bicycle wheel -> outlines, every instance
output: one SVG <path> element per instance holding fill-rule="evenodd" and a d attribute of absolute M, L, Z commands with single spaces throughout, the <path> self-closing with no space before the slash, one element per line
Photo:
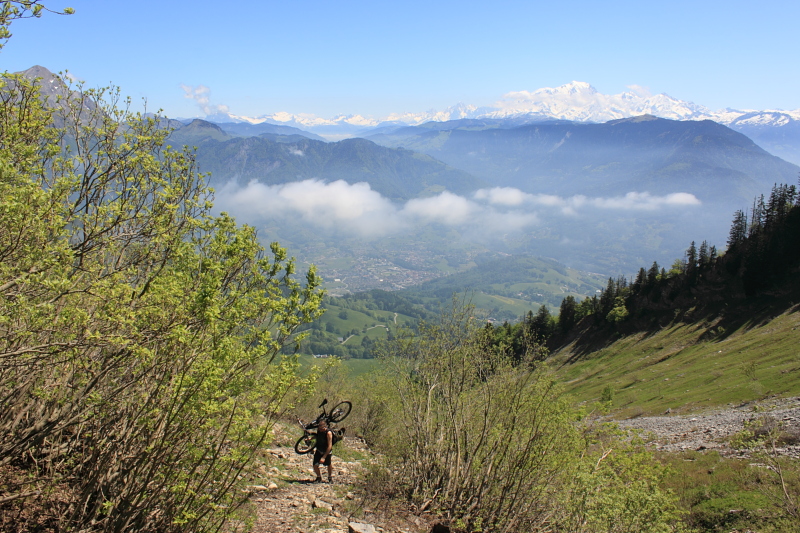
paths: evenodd
<path fill-rule="evenodd" d="M 349 401 L 343 401 L 336 405 L 331 411 L 329 418 L 330 422 L 336 423 L 340 422 L 346 418 L 350 413 L 353 404 Z"/>
<path fill-rule="evenodd" d="M 311 434 L 305 434 L 299 438 L 294 447 L 296 454 L 306 454 L 310 452 L 314 449 L 315 443 L 315 437 Z"/>

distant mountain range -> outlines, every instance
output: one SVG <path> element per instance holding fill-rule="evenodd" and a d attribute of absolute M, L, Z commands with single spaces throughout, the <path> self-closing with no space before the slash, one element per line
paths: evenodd
<path fill-rule="evenodd" d="M 515 187 L 525 192 L 542 194 L 611 196 L 636 190 L 659 194 L 690 192 L 706 201 L 723 198 L 746 201 L 778 182 L 793 183 L 797 178 L 800 168 L 768 153 L 747 137 L 713 121 L 677 121 L 645 115 L 600 124 L 557 121 L 509 127 L 507 121 L 466 119 L 441 123 L 437 122 L 385 131 L 368 137 L 379 144 L 422 152 L 484 180 L 494 186 Z"/>
<path fill-rule="evenodd" d="M 342 115 L 327 119 L 308 114 L 275 113 L 252 117 L 230 114 L 207 117 L 210 121 L 284 125 L 316 133 L 330 139 L 338 139 L 348 136 L 363 136 L 375 134 L 374 128 L 386 129 L 421 124 L 432 121 L 443 122 L 465 119 L 496 120 L 514 125 L 530 124 L 558 120 L 592 123 L 602 123 L 646 114 L 674 120 L 712 120 L 745 134 L 771 153 L 800 165 L 800 109 L 792 111 L 774 110 L 743 110 L 727 109 L 715 111 L 694 103 L 676 99 L 665 94 L 652 95 L 636 90 L 613 95 L 602 94 L 588 83 L 574 81 L 559 87 L 509 93 L 493 105 L 480 107 L 461 103 L 441 111 L 436 110 L 419 113 L 396 113 L 380 119 L 358 115 Z"/>
<path fill-rule="evenodd" d="M 322 137 L 313 133 L 298 128 L 282 125 L 278 125 L 267 123 L 253 124 L 245 122 L 222 122 L 217 124 L 224 132 L 234 136 L 248 137 L 269 134 L 280 136 L 289 136 L 296 135 L 316 140 L 323 141 L 327 140 Z"/>
<path fill-rule="evenodd" d="M 734 210 L 748 208 L 754 195 L 767 192 L 774 183 L 796 183 L 800 168 L 762 150 L 767 141 L 789 153 L 796 148 L 800 121 L 789 112 L 729 113 L 729 127 L 702 118 L 704 109 L 663 96 L 647 98 L 630 93 L 607 98 L 582 83 L 556 89 L 515 95 L 502 106 L 480 110 L 466 105 L 435 116 L 436 120 L 408 125 L 411 116 L 395 116 L 393 121 L 374 124 L 362 117 L 341 121 L 367 137 L 327 142 L 302 127 L 302 121 L 234 121 L 230 116 L 218 124 L 198 119 L 187 123 L 170 120 L 171 144 L 195 146 L 200 170 L 211 173 L 214 188 L 234 181 L 242 191 L 251 181 L 270 186 L 305 181 L 363 183 L 382 196 L 381 202 L 368 204 L 396 216 L 408 216 L 408 236 L 381 243 L 380 258 L 422 255 L 417 249 L 443 254 L 467 241 L 494 253 L 546 256 L 585 270 L 618 274 L 656 259 L 664 264 L 679 256 L 690 241 L 707 239 L 722 249 Z M 249 223 L 258 224 L 269 238 L 284 242 L 288 233 L 296 246 L 316 242 L 320 248 L 339 247 L 338 258 L 362 257 L 358 237 L 341 218 L 326 217 L 328 233 L 288 206 L 286 214 L 267 219 L 261 210 Z M 313 205 L 334 205 L 341 211 L 358 211 L 349 198 L 317 191 Z M 674 115 L 670 120 L 650 114 L 598 122 L 604 113 L 625 114 L 643 110 Z M 47 70 L 37 66 L 24 75 L 41 78 L 46 94 L 57 81 Z M 250 216 L 240 199 L 226 207 L 241 218 Z M 461 213 L 465 222 L 449 224 L 447 215 Z M 314 128 L 336 128 L 336 121 L 322 121 Z M 662 207 L 678 192 L 682 201 Z M 391 243 L 402 241 L 405 248 L 393 250 Z M 411 209 L 403 211 L 410 200 L 420 200 Z M 766 139 L 759 148 L 750 138 Z M 751 138 L 731 129 L 750 132 Z M 267 191 L 275 201 L 276 190 Z M 461 197 L 442 195 L 443 190 Z"/>
<path fill-rule="evenodd" d="M 492 105 L 480 107 L 461 103 L 440 111 L 433 110 L 420 113 L 395 113 L 379 119 L 357 115 L 341 115 L 328 119 L 309 114 L 272 113 L 253 117 L 221 112 L 204 118 L 208 121 L 218 124 L 225 132 L 237 136 L 254 136 L 266 133 L 281 135 L 299 135 L 317 140 L 339 140 L 351 137 L 367 137 L 409 126 L 418 126 L 426 123 L 473 119 L 481 121 L 492 121 L 500 127 L 510 127 L 556 121 L 599 123 L 645 115 L 683 121 L 711 120 L 744 134 L 772 154 L 796 164 L 800 164 L 800 110 L 743 110 L 727 109 L 715 111 L 694 103 L 676 99 L 665 94 L 652 95 L 637 89 L 615 95 L 602 94 L 588 83 L 574 81 L 559 87 L 511 92 Z M 23 72 L 28 78 L 42 77 L 45 94 L 49 92 L 56 78 L 45 67 L 35 66 Z M 190 119 L 181 122 L 189 123 Z"/>
<path fill-rule="evenodd" d="M 340 179 L 352 184 L 363 182 L 397 205 L 415 198 L 430 197 L 446 189 L 469 199 L 481 188 L 485 197 L 493 186 L 529 194 L 520 201 L 540 204 L 541 224 L 517 236 L 503 229 L 488 245 L 497 252 L 542 255 L 594 272 L 615 272 L 656 259 L 663 263 L 676 258 L 691 240 L 707 239 L 722 248 L 733 211 L 747 208 L 755 195 L 766 192 L 775 183 L 796 183 L 800 168 L 766 152 L 744 135 L 712 121 L 676 121 L 647 115 L 598 124 L 555 121 L 513 126 L 513 121 L 496 119 L 466 119 L 398 128 L 389 126 L 367 139 L 350 139 L 327 143 L 296 135 L 264 134 L 253 137 L 235 137 L 214 124 L 198 119 L 174 132 L 169 142 L 197 146 L 197 159 L 202 171 L 211 172 L 214 186 L 234 180 L 242 186 L 253 180 L 269 186 L 314 178 L 329 182 Z M 690 201 L 677 208 L 648 210 L 625 202 L 632 193 L 634 199 L 652 198 L 662 202 L 675 193 Z M 594 215 L 557 216 L 543 206 L 590 205 Z M 288 232 L 293 222 L 283 219 L 281 232 Z"/>
<path fill-rule="evenodd" d="M 655 95 L 627 92 L 616 95 L 607 95 L 600 93 L 588 83 L 574 81 L 556 88 L 544 88 L 533 91 L 519 91 L 506 94 L 503 99 L 493 105 L 480 107 L 461 103 L 441 111 L 434 110 L 420 113 L 396 113 L 380 119 L 358 115 L 342 115 L 327 119 L 310 114 L 290 114 L 285 112 L 249 117 L 232 114 L 221 114 L 206 118 L 215 121 L 226 120 L 239 122 L 284 124 L 312 131 L 318 128 L 338 126 L 344 128 L 364 130 L 385 125 L 418 125 L 431 121 L 442 122 L 463 119 L 514 119 L 535 122 L 546 120 L 562 120 L 599 123 L 646 114 L 677 120 L 714 120 L 721 123 L 728 123 L 752 111 L 739 111 L 730 109 L 714 112 L 700 105 L 676 99 L 664 94 Z M 800 110 L 793 112 L 783 112 L 800 121 Z"/>

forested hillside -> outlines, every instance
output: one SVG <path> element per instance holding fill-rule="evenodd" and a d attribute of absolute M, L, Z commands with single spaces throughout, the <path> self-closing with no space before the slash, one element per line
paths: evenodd
<path fill-rule="evenodd" d="M 383 343 L 396 337 L 401 330 L 417 330 L 420 322 L 430 320 L 436 315 L 425 309 L 421 300 L 398 293 L 379 290 L 372 290 L 339 297 L 325 297 L 321 306 L 325 311 L 324 315 L 310 324 L 302 326 L 299 330 L 304 332 L 309 336 L 301 343 L 301 352 L 307 354 L 335 356 L 345 359 L 370 359 L 376 356 L 378 347 Z M 294 346 L 286 346 L 285 353 L 294 352 Z"/>
<path fill-rule="evenodd" d="M 565 300 L 562 307 L 567 317 L 574 313 L 575 322 L 587 316 L 599 328 L 611 326 L 621 329 L 643 327 L 662 316 L 665 311 L 694 308 L 694 314 L 702 313 L 704 309 L 721 303 L 728 307 L 727 314 L 766 292 L 775 295 L 792 293 L 798 289 L 797 271 L 800 266 L 800 206 L 796 185 L 775 185 L 767 199 L 762 195 L 754 200 L 750 214 L 737 210 L 731 227 L 727 251 L 721 255 L 704 241 L 698 246 L 692 241 L 683 258 L 675 261 L 668 270 L 654 262 L 648 269 L 640 268 L 636 278 L 630 281 L 623 278 L 609 279 L 607 287 L 600 296 L 577 303 Z"/>

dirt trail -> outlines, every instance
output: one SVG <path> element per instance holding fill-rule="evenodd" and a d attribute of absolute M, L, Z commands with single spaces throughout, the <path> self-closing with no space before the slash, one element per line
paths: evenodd
<path fill-rule="evenodd" d="M 267 461 L 262 470 L 266 485 L 254 486 L 251 502 L 257 512 L 257 520 L 251 533 L 349 533 L 349 523 L 354 522 L 371 525 L 377 533 L 427 533 L 431 526 L 414 516 L 404 516 L 370 508 L 365 505 L 359 481 L 373 455 L 359 439 L 346 438 L 334 447 L 333 454 L 334 475 L 332 484 L 311 482 L 314 478 L 311 455 L 298 455 L 290 447 L 274 447 L 267 450 Z M 327 479 L 327 471 L 323 468 L 323 479 Z M 352 460 L 342 460 L 342 455 Z"/>

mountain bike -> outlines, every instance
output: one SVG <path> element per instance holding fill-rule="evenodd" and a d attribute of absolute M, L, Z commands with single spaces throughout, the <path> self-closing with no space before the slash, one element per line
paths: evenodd
<path fill-rule="evenodd" d="M 323 410 L 314 420 L 306 424 L 298 417 L 298 423 L 305 433 L 298 440 L 294 447 L 296 453 L 301 454 L 306 454 L 312 451 L 315 447 L 317 430 L 321 421 L 325 420 L 329 428 L 334 433 L 334 442 L 338 442 L 344 436 L 345 428 L 335 429 L 335 424 L 342 421 L 349 415 L 353 404 L 349 401 L 343 401 L 335 405 L 328 413 L 325 408 L 329 400 L 324 399 L 322 403 L 317 407 Z"/>

